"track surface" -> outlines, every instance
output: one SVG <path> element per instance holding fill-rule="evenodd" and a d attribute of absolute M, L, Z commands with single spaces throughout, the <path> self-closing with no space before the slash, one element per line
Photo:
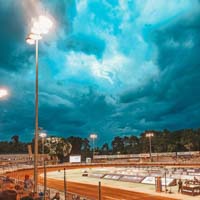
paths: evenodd
<path fill-rule="evenodd" d="M 125 190 L 109 187 L 102 186 L 101 189 L 101 194 L 102 200 L 174 200 L 174 198 L 169 198 L 161 196 L 158 196 L 142 193 L 131 191 Z M 98 199 L 98 186 L 87 184 L 71 182 L 67 181 L 67 191 L 70 192 L 79 194 L 94 199 Z M 47 182 L 47 186 L 51 188 L 55 188 L 56 189 L 62 191 L 64 190 L 64 185 L 63 181 L 59 180 L 52 179 L 48 179 Z M 9 173 L 9 176 L 17 178 L 23 180 L 25 174 L 29 174 L 31 177 L 33 174 L 33 170 L 23 170 L 21 171 Z M 52 171 L 63 170 L 63 167 L 57 167 L 53 168 L 48 168 L 47 171 Z M 43 180 L 40 176 L 38 182 L 42 184 L 43 184 Z M 79 167 L 66 167 L 66 169 L 81 168 Z M 43 171 L 39 169 L 38 172 L 42 174 Z"/>

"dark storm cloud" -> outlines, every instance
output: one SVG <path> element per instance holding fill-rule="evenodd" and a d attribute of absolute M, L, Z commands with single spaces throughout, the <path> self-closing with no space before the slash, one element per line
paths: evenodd
<path fill-rule="evenodd" d="M 48 8 L 48 12 L 51 13 L 51 16 L 55 16 L 56 20 L 55 22 L 54 20 L 54 30 L 59 38 L 59 40 L 57 43 L 58 48 L 62 50 L 66 51 L 66 46 L 67 46 L 66 42 L 66 38 L 67 38 L 70 32 L 73 32 L 73 26 L 72 24 L 77 11 L 76 10 L 76 5 L 75 1 L 71 0 L 65 0 L 53 1 L 43 0 L 42 2 L 44 6 L 43 5 L 43 9 L 44 9 Z"/>
<path fill-rule="evenodd" d="M 18 134 L 22 140 L 28 140 L 32 138 L 33 137 L 34 129 L 34 91 L 31 92 L 29 89 L 35 87 L 29 82 L 24 82 L 26 81 L 21 82 L 17 80 L 8 74 L 7 75 L 8 80 L 10 78 L 9 84 L 6 85 L 8 86 L 9 85 L 9 93 L 10 93 L 7 99 L 0 101 L 0 110 L 2 110 L 1 114 L 0 115 L 0 122 L 1 126 L 0 137 L 1 140 L 10 140 L 10 139 L 14 134 Z"/>
<path fill-rule="evenodd" d="M 96 92 L 90 89 L 88 89 L 83 92 L 79 91 L 79 95 L 77 96 L 76 92 L 70 91 L 70 96 L 68 93 L 65 97 L 57 94 L 51 94 L 49 91 L 47 95 L 42 94 L 40 98 L 40 121 L 41 125 L 51 131 L 63 132 L 65 129 L 68 135 L 68 130 L 74 130 L 76 134 L 83 134 L 81 133 L 87 134 L 89 130 L 95 130 L 99 129 L 98 125 L 103 121 L 105 122 L 107 117 L 112 114 L 114 107 L 107 102 L 106 96 L 97 94 Z M 54 99 L 53 104 L 52 103 L 52 98 Z"/>
<path fill-rule="evenodd" d="M 111 132 L 105 129 L 105 126 L 113 112 L 115 108 L 114 105 L 109 103 L 109 101 L 105 95 L 101 95 L 90 89 L 84 89 L 84 91 L 79 90 L 77 91 L 70 90 L 70 88 L 66 89 L 70 92 L 62 94 L 53 93 L 50 89 L 46 88 L 39 93 L 39 127 L 41 127 L 47 131 L 48 135 L 55 135 L 67 137 L 73 135 L 87 137 L 89 133 L 95 131 L 102 135 L 102 138 Z M 9 140 L 14 134 L 18 134 L 21 140 L 29 140 L 33 137 L 34 131 L 34 92 L 29 89 L 34 88 L 33 84 L 27 81 L 25 85 L 22 85 L 26 82 L 21 83 L 15 81 L 11 81 L 13 86 L 12 95 L 8 97 L 5 101 L 1 101 L 0 108 L 2 111 L 0 115 L 1 132 L 0 137 L 1 140 Z M 112 138 L 111 134 L 108 138 Z M 78 91 L 79 95 L 76 95 Z M 52 88 L 56 86 L 52 86 Z"/>
<path fill-rule="evenodd" d="M 16 70 L 20 68 L 20 65 L 21 61 L 17 58 L 19 58 L 18 51 L 20 45 L 25 41 L 24 37 L 25 33 L 24 27 L 26 23 L 25 24 L 24 14 L 21 8 L 21 4 L 16 1 L 11 1 L 9 0 L 5 2 L 0 4 L 0 17 L 1 31 L 0 44 L 1 42 L 0 49 L 0 68 L 3 68 L 7 70 Z M 23 60 L 23 55 L 20 59 L 22 58 Z"/>
<path fill-rule="evenodd" d="M 158 50 L 158 55 L 157 64 L 160 68 L 160 75 L 158 81 L 151 81 L 147 86 L 127 91 L 121 95 L 120 102 L 126 105 L 123 111 L 125 114 L 130 109 L 134 114 L 130 113 L 131 117 L 132 118 L 136 119 L 136 124 L 133 126 L 140 129 L 147 128 L 158 128 L 162 129 L 169 126 L 171 129 L 175 129 L 193 127 L 199 127 L 200 120 L 197 114 L 200 110 L 199 101 L 200 103 L 200 72 L 199 68 L 200 64 L 200 59 L 199 55 L 200 49 L 200 23 L 199 25 L 200 16 L 198 15 L 190 19 L 185 18 L 170 26 L 166 27 L 160 30 L 154 31 L 154 40 Z"/>
<path fill-rule="evenodd" d="M 144 87 L 141 87 L 137 89 L 129 89 L 128 91 L 124 91 L 120 96 L 120 102 L 123 103 L 128 103 L 136 101 L 138 101 L 138 99 L 148 96 L 150 97 L 154 95 L 153 94 L 156 88 L 153 87 L 156 87 L 156 83 L 154 86 L 154 83 L 150 83 Z"/>
<path fill-rule="evenodd" d="M 194 18 L 190 19 L 185 19 L 181 20 L 173 26 L 157 32 L 155 40 L 159 50 L 158 63 L 161 68 L 162 72 L 159 83 L 164 90 L 162 97 L 168 100 L 173 100 L 176 96 L 175 100 L 177 108 L 182 106 L 182 108 L 192 105 L 200 99 L 199 89 L 200 81 L 200 69 L 199 71 L 200 59 L 198 53 L 200 50 L 200 24 L 199 26 L 200 14 Z"/>
<path fill-rule="evenodd" d="M 92 35 L 78 34 L 74 35 L 73 35 L 68 38 L 66 47 L 68 50 L 81 51 L 87 54 L 93 54 L 100 58 L 101 58 L 105 49 L 105 42 L 99 38 Z"/>

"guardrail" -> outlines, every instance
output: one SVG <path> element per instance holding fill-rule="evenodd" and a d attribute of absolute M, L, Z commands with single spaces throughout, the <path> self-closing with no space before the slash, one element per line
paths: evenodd
<path fill-rule="evenodd" d="M 142 153 L 140 154 L 127 154 L 111 155 L 94 155 L 94 159 L 96 160 L 101 159 L 121 159 L 128 158 L 126 159 L 133 158 L 145 158 L 150 157 L 150 154 L 148 153 Z M 190 151 L 186 152 L 170 152 L 156 153 L 152 153 L 151 156 L 154 157 L 164 157 L 162 156 L 166 157 L 187 156 L 200 156 L 200 151 Z"/>

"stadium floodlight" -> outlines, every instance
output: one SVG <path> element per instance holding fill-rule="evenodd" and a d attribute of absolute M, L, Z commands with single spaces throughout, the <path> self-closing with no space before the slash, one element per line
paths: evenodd
<path fill-rule="evenodd" d="M 3 88 L 0 88 L 0 98 L 3 98 L 7 96 L 8 94 L 8 90 Z"/>
<path fill-rule="evenodd" d="M 47 17 L 43 15 L 41 15 L 38 20 L 33 22 L 33 27 L 32 25 L 31 32 L 33 32 L 35 34 L 39 35 L 43 34 L 47 34 L 52 27 L 53 26 L 53 22 Z"/>
<path fill-rule="evenodd" d="M 35 40 L 32 39 L 28 37 L 27 36 L 26 41 L 27 43 L 31 45 L 35 44 Z"/>
<path fill-rule="evenodd" d="M 43 39 L 42 38 L 42 34 L 47 33 L 48 33 L 50 29 L 53 25 L 52 21 L 47 17 L 43 15 L 40 15 L 37 21 L 33 21 L 33 25 L 31 29 L 31 32 L 26 39 L 26 42 L 29 44 L 35 44 L 35 55 L 36 69 L 35 88 L 35 126 L 34 145 L 34 192 L 37 193 L 38 188 L 38 134 L 39 130 L 38 125 L 38 46 L 39 40 Z"/>
<path fill-rule="evenodd" d="M 154 135 L 154 133 L 152 132 L 148 132 L 148 134 L 147 132 L 145 136 L 148 138 L 149 138 L 149 148 L 150 158 L 151 163 L 152 161 L 152 150 L 151 143 L 151 139 Z"/>

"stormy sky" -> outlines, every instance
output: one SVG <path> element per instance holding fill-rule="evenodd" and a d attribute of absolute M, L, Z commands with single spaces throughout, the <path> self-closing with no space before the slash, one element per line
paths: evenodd
<path fill-rule="evenodd" d="M 159 130 L 166 129 L 173 130 L 200 127 L 200 13 L 200 1 L 196 0 L 69 0 L 40 1 L 34 0 L 0 0 L 0 87 L 6 87 L 9 91 L 9 97 L 0 100 L 0 140 L 9 140 L 14 135 L 19 135 L 21 141 L 31 141 L 34 135 L 35 47 L 27 44 L 24 40 L 30 31 L 32 20 L 41 14 L 51 16 L 54 24 L 52 31 L 39 42 L 39 124 L 48 134 L 67 137 L 72 136 L 88 137 L 90 133 L 98 133 L 98 143 L 109 142 L 116 136 L 137 135 L 146 130 Z"/>

